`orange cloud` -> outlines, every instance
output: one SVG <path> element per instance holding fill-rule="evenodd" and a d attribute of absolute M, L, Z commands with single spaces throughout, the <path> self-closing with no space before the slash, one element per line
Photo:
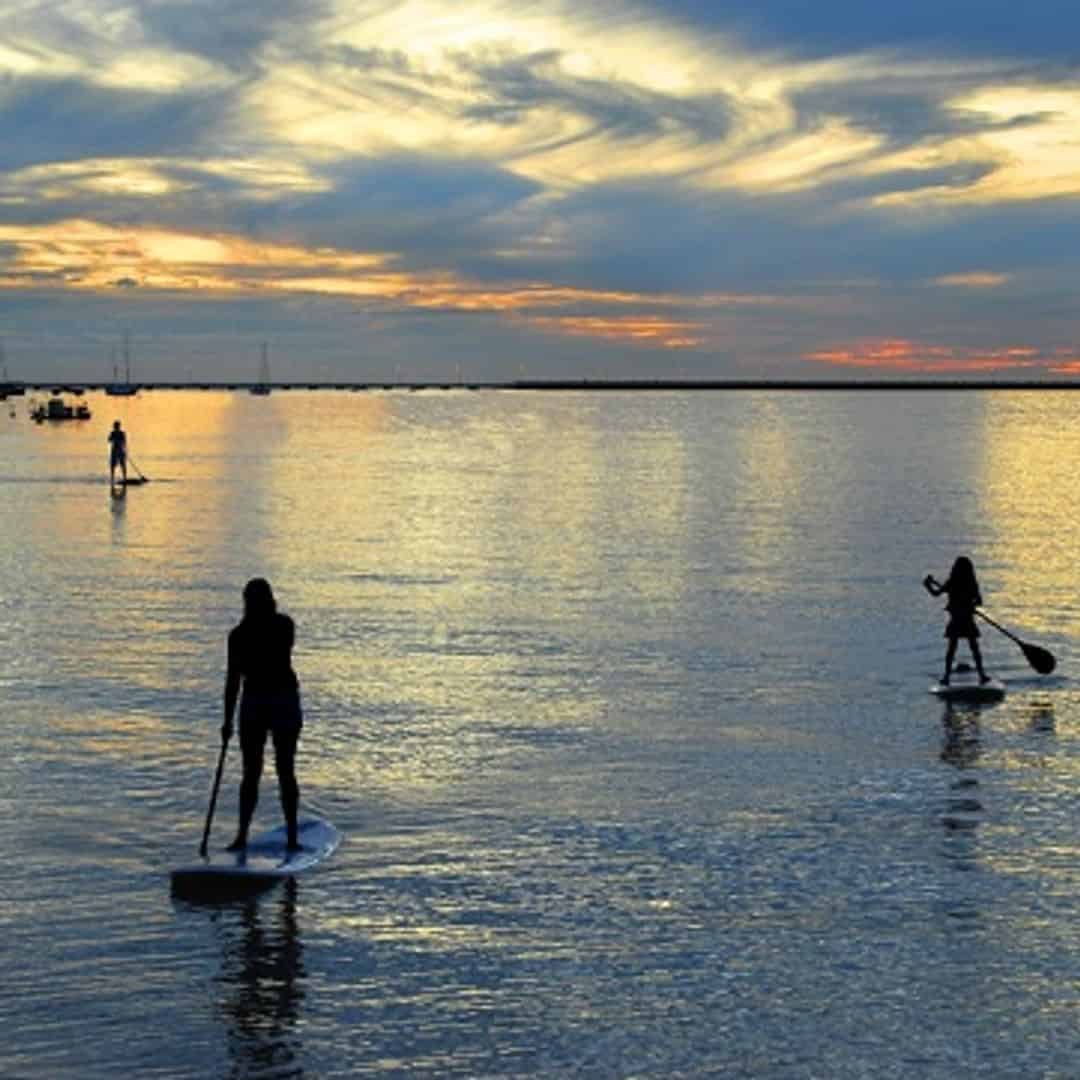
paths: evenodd
<path fill-rule="evenodd" d="M 589 316 L 533 316 L 526 319 L 531 325 L 558 333 L 632 344 L 645 344 L 670 349 L 695 348 L 705 343 L 699 334 L 702 328 L 696 323 L 666 319 L 660 316 L 638 316 L 628 315 L 611 317 Z"/>
<path fill-rule="evenodd" d="M 982 271 L 972 271 L 972 272 L 944 275 L 935 279 L 936 283 L 942 286 L 968 288 L 997 288 L 1009 282 L 1010 274 Z"/>
<path fill-rule="evenodd" d="M 992 349 L 927 344 L 903 339 L 858 342 L 805 354 L 803 359 L 834 366 L 860 368 L 896 373 L 925 374 L 971 374 L 1023 370 L 1038 370 L 1058 374 L 1080 374 L 1080 356 L 1071 350 L 1057 350 L 1049 354 L 1031 346 L 1014 346 Z"/>
<path fill-rule="evenodd" d="M 570 287 L 547 282 L 510 282 L 502 286 L 479 282 L 448 272 L 410 272 L 393 253 L 350 251 L 252 240 L 227 234 L 200 234 L 150 227 L 118 227 L 80 220 L 33 226 L 0 225 L 0 240 L 14 250 L 1 281 L 7 289 L 53 287 L 92 292 L 109 291 L 124 286 L 146 293 L 158 292 L 233 295 L 281 292 L 343 297 L 374 303 L 384 302 L 429 311 L 456 311 L 519 318 L 546 331 L 573 336 L 683 349 L 701 345 L 700 326 L 665 314 L 679 309 L 783 303 L 781 298 L 729 295 L 688 298 L 671 295 Z"/>

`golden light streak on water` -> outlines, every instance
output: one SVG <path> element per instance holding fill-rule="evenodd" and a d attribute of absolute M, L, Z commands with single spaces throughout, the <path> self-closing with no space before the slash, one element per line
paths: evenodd
<path fill-rule="evenodd" d="M 1080 486 L 1076 481 L 1080 450 L 1080 402 L 1074 394 L 1058 392 L 1020 399 L 997 394 L 989 399 L 980 443 L 984 461 L 979 495 L 984 507 L 986 536 L 979 544 L 994 560 L 987 573 L 996 583 L 996 594 L 987 598 L 987 608 L 1022 636 L 1071 634 L 1080 629 L 1080 608 L 1076 593 L 1076 569 L 1080 562 L 1080 533 L 1074 526 L 1080 519 Z"/>
<path fill-rule="evenodd" d="M 1061 484 L 1069 478 L 1038 439 L 1075 461 L 1069 395 L 998 393 L 274 393 L 270 397 L 162 392 L 108 402 L 94 394 L 92 423 L 46 429 L 21 416 L 0 427 L 0 633 L 6 743 L 0 759 L 0 838 L 9 855 L 0 921 L 10 940 L 9 1036 L 0 1044 L 0 1072 L 14 1076 L 217 1075 L 519 1075 L 787 1075 L 795 1064 L 843 1080 L 881 1070 L 949 1080 L 965 1067 L 991 1075 L 1069 1075 L 1075 1053 L 1077 692 L 1073 684 L 1076 623 L 1046 636 L 1063 662 L 1057 679 L 1025 678 L 1014 652 L 1004 702 L 951 720 L 925 690 L 940 659 L 941 620 L 918 581 L 970 543 L 988 590 L 1026 630 L 1027 605 L 1073 595 L 1071 543 L 1051 536 L 1077 508 Z M 317 872 L 248 904 L 196 907 L 169 899 L 167 868 L 195 856 L 216 759 L 225 632 L 238 620 L 244 579 L 263 571 L 298 624 L 297 662 L 308 711 L 299 764 L 306 803 L 339 825 L 346 842 Z M 150 484 L 113 506 L 104 482 L 106 430 L 120 415 Z M 230 752 L 211 843 L 219 844 L 234 822 L 238 761 Z M 278 823 L 272 774 L 265 778 L 258 824 Z"/>

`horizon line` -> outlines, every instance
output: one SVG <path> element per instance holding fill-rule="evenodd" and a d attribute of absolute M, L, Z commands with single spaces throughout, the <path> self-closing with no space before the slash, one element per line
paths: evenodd
<path fill-rule="evenodd" d="M 104 391 L 122 384 L 128 394 L 152 390 L 250 391 L 254 389 L 284 392 L 296 391 L 445 390 L 557 391 L 578 390 L 598 391 L 691 390 L 1080 390 L 1080 380 L 1046 379 L 1042 380 L 926 378 L 905 380 L 872 378 L 866 379 L 738 379 L 688 378 L 583 379 L 457 380 L 408 380 L 310 381 L 191 380 L 187 381 L 157 380 L 126 383 L 68 380 L 33 382 L 16 381 L 0 382 L 0 398 L 20 395 L 28 391 L 79 394 L 91 391 Z"/>

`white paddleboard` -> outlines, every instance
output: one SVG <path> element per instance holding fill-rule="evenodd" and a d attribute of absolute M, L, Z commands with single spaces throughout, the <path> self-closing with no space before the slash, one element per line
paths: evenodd
<path fill-rule="evenodd" d="M 174 869 L 171 873 L 172 891 L 177 894 L 196 897 L 255 892 L 315 867 L 335 851 L 340 841 L 340 833 L 330 822 L 319 818 L 301 818 L 298 822 L 298 839 L 301 846 L 298 851 L 287 851 L 287 832 L 285 824 L 261 834 L 251 840 L 242 852 L 215 851 L 198 863 Z"/>
<path fill-rule="evenodd" d="M 953 675 L 948 685 L 938 682 L 929 689 L 932 694 L 946 701 L 989 702 L 1001 700 L 1006 695 L 1006 684 L 1000 679 L 992 678 L 986 683 L 980 683 L 977 674 L 960 672 Z"/>

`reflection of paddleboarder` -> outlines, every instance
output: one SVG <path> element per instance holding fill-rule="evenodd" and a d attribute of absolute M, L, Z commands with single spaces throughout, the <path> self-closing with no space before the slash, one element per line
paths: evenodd
<path fill-rule="evenodd" d="M 945 632 L 948 643 L 945 660 L 945 670 L 941 683 L 948 687 L 959 639 L 964 637 L 968 642 L 981 684 L 990 683 L 990 677 L 985 672 L 978 642 L 979 631 L 975 621 L 976 608 L 983 603 L 972 561 L 964 555 L 955 560 L 948 579 L 944 584 L 939 583 L 929 574 L 923 581 L 924 586 L 932 596 L 948 595 L 946 609 L 950 617 Z"/>
<path fill-rule="evenodd" d="M 239 720 L 239 732 L 243 763 L 243 776 L 240 789 L 238 833 L 229 850 L 242 850 L 247 844 L 249 826 L 256 807 L 266 739 L 269 733 L 273 741 L 282 807 L 287 825 L 288 849 L 298 850 L 297 819 L 299 792 L 294 769 L 296 749 L 302 725 L 298 682 L 291 661 L 295 630 L 291 617 L 278 612 L 270 584 L 260 577 L 249 581 L 244 589 L 244 617 L 228 636 L 228 663 L 224 695 L 223 744 L 232 736 L 234 708 L 243 683 Z"/>
<path fill-rule="evenodd" d="M 120 420 L 115 420 L 107 440 L 110 445 L 110 483 L 115 485 L 115 469 L 120 468 L 124 484 L 127 484 L 127 437 L 121 426 Z"/>

